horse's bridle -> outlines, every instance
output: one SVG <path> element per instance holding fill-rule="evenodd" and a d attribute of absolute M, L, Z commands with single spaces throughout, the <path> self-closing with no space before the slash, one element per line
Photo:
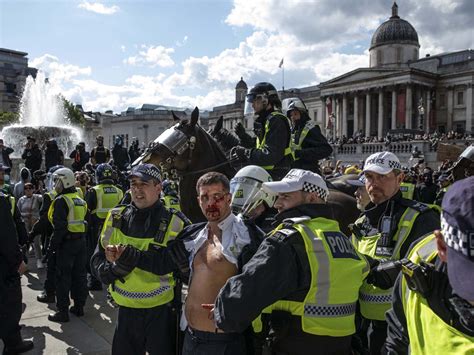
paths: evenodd
<path fill-rule="evenodd" d="M 175 167 L 175 159 L 183 155 L 188 150 L 188 154 L 187 161 L 189 166 L 191 162 L 196 142 L 196 137 L 193 135 L 188 136 L 176 127 L 180 124 L 176 124 L 163 132 L 147 149 L 149 154 L 157 151 L 160 146 L 164 146 L 171 154 L 163 161 L 158 164 L 164 178 L 179 181 L 180 170 Z"/>

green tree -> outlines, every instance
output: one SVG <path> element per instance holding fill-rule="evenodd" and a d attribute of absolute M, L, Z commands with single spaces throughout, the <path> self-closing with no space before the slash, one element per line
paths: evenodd
<path fill-rule="evenodd" d="M 0 125 L 7 125 L 18 122 L 19 118 L 19 114 L 16 112 L 1 112 L 0 115 Z"/>
<path fill-rule="evenodd" d="M 72 103 L 63 97 L 62 96 L 64 106 L 64 110 L 67 118 L 68 120 L 71 124 L 79 126 L 83 128 L 85 124 L 85 121 L 83 113 Z"/>

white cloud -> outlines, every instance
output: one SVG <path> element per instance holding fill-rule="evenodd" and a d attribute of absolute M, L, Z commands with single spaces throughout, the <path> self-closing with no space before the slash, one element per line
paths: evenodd
<path fill-rule="evenodd" d="M 182 47 L 186 44 L 188 40 L 188 36 L 186 35 L 185 35 L 182 40 L 183 41 L 176 41 L 175 44 L 177 47 Z"/>
<path fill-rule="evenodd" d="M 126 51 L 126 46 L 125 45 L 121 45 L 120 48 L 123 53 Z"/>
<path fill-rule="evenodd" d="M 149 65 L 150 67 L 154 67 L 158 66 L 163 67 L 170 67 L 174 65 L 174 62 L 169 54 L 175 53 L 173 48 L 166 48 L 162 46 L 152 46 L 142 45 L 138 55 L 129 57 L 123 61 L 125 65 L 126 64 L 137 66 L 140 65 Z"/>
<path fill-rule="evenodd" d="M 93 12 L 98 14 L 107 15 L 111 15 L 115 13 L 121 9 L 117 6 L 115 6 L 117 5 L 107 6 L 99 2 L 92 2 L 84 1 L 78 5 L 78 7 L 87 11 Z"/>
<path fill-rule="evenodd" d="M 285 87 L 302 87 L 328 80 L 360 67 L 369 67 L 368 50 L 373 32 L 384 21 L 390 17 L 392 3 L 385 0 L 338 0 L 299 1 L 295 0 L 262 0 L 251 2 L 243 0 L 234 0 L 233 8 L 226 19 L 227 25 L 251 27 L 252 33 L 241 40 L 237 46 L 224 49 L 217 55 L 185 58 L 181 63 L 175 63 L 172 57 L 175 49 L 162 46 L 143 45 L 127 46 L 136 53 L 123 61 L 126 65 L 168 68 L 176 69 L 166 74 L 148 71 L 154 75 L 131 75 L 120 85 L 105 85 L 92 79 L 91 67 L 83 68 L 69 64 L 61 64 L 56 56 L 46 55 L 32 61 L 32 66 L 38 63 L 46 67 L 50 73 L 62 83 L 65 96 L 81 102 L 86 110 L 100 110 L 112 109 L 116 112 L 124 111 L 128 106 L 140 106 L 147 103 L 206 108 L 233 102 L 235 85 L 242 75 L 249 86 L 259 81 L 271 81 L 278 87 L 281 80 L 281 71 L 278 67 L 281 57 L 285 57 Z M 421 3 L 414 0 L 407 0 L 399 4 L 399 15 L 411 23 L 419 33 L 421 57 L 428 53 L 433 55 L 441 52 L 472 47 L 472 34 L 469 14 L 474 13 L 474 0 L 427 0 Z M 176 47 L 186 45 L 189 37 L 185 36 L 174 43 Z"/>

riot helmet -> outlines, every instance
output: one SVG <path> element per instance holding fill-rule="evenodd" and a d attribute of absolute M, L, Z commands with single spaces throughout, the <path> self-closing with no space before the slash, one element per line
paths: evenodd
<path fill-rule="evenodd" d="M 268 104 L 272 105 L 276 109 L 281 109 L 281 102 L 276 89 L 271 83 L 265 82 L 259 82 L 254 86 L 246 96 L 245 115 L 248 115 L 252 113 L 257 114 L 261 112 L 266 110 Z M 255 111 L 251 105 L 255 102 L 260 102 L 258 111 Z"/>
<path fill-rule="evenodd" d="M 112 166 L 106 163 L 103 163 L 98 165 L 95 171 L 95 173 L 96 181 L 99 183 L 103 182 L 108 181 L 112 183 L 113 182 L 114 172 Z"/>
<path fill-rule="evenodd" d="M 232 200 L 231 204 L 233 212 L 237 214 L 240 214 L 247 218 L 251 218 L 254 217 L 252 212 L 260 203 L 264 203 L 268 208 L 272 208 L 277 196 L 261 189 L 263 183 L 266 182 L 272 181 L 270 174 L 260 166 L 250 165 L 239 170 L 235 176 L 230 180 L 230 191 L 232 195 Z"/>
<path fill-rule="evenodd" d="M 57 193 L 62 193 L 64 190 L 75 186 L 75 176 L 71 169 L 63 167 L 55 171 L 52 176 L 54 187 Z"/>

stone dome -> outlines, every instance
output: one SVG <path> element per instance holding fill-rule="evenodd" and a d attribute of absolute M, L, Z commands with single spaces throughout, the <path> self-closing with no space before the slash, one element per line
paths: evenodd
<path fill-rule="evenodd" d="M 396 3 L 392 7 L 392 16 L 385 22 L 380 25 L 374 33 L 371 42 L 370 49 L 383 45 L 396 43 L 401 44 L 412 44 L 420 47 L 418 39 L 418 35 L 415 29 L 408 21 L 401 19 L 398 15 L 398 7 Z"/>
<path fill-rule="evenodd" d="M 236 90 L 240 89 L 245 90 L 249 89 L 248 88 L 247 84 L 244 82 L 242 76 L 240 80 L 237 84 L 235 88 Z"/>

